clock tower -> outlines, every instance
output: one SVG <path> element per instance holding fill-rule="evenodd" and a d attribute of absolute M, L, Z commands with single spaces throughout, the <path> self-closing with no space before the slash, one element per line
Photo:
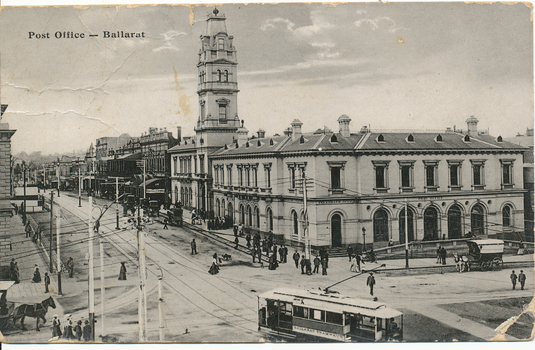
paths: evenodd
<path fill-rule="evenodd" d="M 208 15 L 205 34 L 201 35 L 201 48 L 199 52 L 197 65 L 198 73 L 199 116 L 195 129 L 197 136 L 197 147 L 221 147 L 226 143 L 230 143 L 236 135 L 236 131 L 240 126 L 237 109 L 237 95 L 239 91 L 237 81 L 237 64 L 236 49 L 233 45 L 233 36 L 228 35 L 226 27 L 226 17 L 216 8 Z"/>

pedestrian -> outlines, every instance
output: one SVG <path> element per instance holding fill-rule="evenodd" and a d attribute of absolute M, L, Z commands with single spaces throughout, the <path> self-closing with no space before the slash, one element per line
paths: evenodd
<path fill-rule="evenodd" d="M 360 254 L 357 253 L 355 256 L 356 261 L 357 265 L 357 269 L 359 273 L 361 270 L 361 262 L 362 260 Z"/>
<path fill-rule="evenodd" d="M 80 320 L 78 320 L 76 326 L 74 328 L 74 334 L 77 341 L 81 341 L 82 335 L 82 321 Z"/>
<path fill-rule="evenodd" d="M 91 341 L 92 328 L 88 320 L 85 320 L 85 324 L 83 328 L 83 340 L 86 341 Z"/>
<path fill-rule="evenodd" d="M 72 278 L 74 273 L 74 261 L 72 257 L 69 257 L 69 258 L 66 265 L 69 273 L 69 278 Z"/>
<path fill-rule="evenodd" d="M 10 279 L 14 281 L 16 281 L 15 276 L 15 260 L 16 259 L 12 258 L 10 264 Z"/>
<path fill-rule="evenodd" d="M 45 293 L 49 293 L 50 277 L 49 278 L 48 272 L 45 272 L 44 278 L 45 288 Z"/>
<path fill-rule="evenodd" d="M 348 246 L 347 251 L 349 259 L 350 263 L 351 262 L 353 255 L 353 248 L 350 246 Z"/>
<path fill-rule="evenodd" d="M 258 261 L 261 265 L 263 268 L 262 257 L 262 251 L 260 247 L 259 246 L 256 248 L 258 259 Z"/>
<path fill-rule="evenodd" d="M 34 270 L 34 274 L 32 280 L 33 283 L 37 283 L 41 282 L 41 275 L 40 273 L 38 264 L 35 264 Z"/>
<path fill-rule="evenodd" d="M 69 314 L 67 315 L 66 315 L 64 327 L 63 338 L 68 339 L 75 339 L 75 337 L 73 333 L 73 326 L 71 318 L 73 316 Z"/>
<path fill-rule="evenodd" d="M 251 252 L 253 263 L 255 263 L 256 255 L 256 248 L 253 246 L 251 250 Z"/>
<path fill-rule="evenodd" d="M 274 245 L 273 248 L 273 255 L 275 256 L 275 260 L 278 261 L 278 257 L 277 253 L 278 249 L 276 245 Z"/>
<path fill-rule="evenodd" d="M 442 262 L 441 253 L 442 255 L 442 249 L 441 245 L 439 245 L 437 250 L 436 252 L 437 260 L 436 262 L 437 264 Z"/>
<path fill-rule="evenodd" d="M 287 263 L 288 248 L 284 245 L 283 244 L 282 253 L 282 261 L 283 263 Z"/>
<path fill-rule="evenodd" d="M 209 273 L 213 275 L 218 273 L 219 271 L 219 263 L 217 257 L 217 253 L 214 253 L 213 255 L 213 259 L 212 264 L 209 270 Z"/>
<path fill-rule="evenodd" d="M 367 286 L 371 287 L 370 288 L 370 293 L 373 297 L 373 288 L 375 284 L 375 279 L 373 275 L 373 271 L 372 273 L 371 271 L 367 279 Z"/>
<path fill-rule="evenodd" d="M 234 236 L 237 236 L 238 234 L 238 227 L 239 226 L 235 225 L 233 227 L 233 232 Z"/>
<path fill-rule="evenodd" d="M 194 240 L 193 238 L 191 244 L 190 242 L 191 250 L 191 255 L 193 255 L 197 254 L 197 250 L 195 238 Z"/>
<path fill-rule="evenodd" d="M 318 255 L 317 254 L 314 260 L 314 268 L 313 273 L 319 273 L 320 260 Z"/>
<path fill-rule="evenodd" d="M 18 264 L 18 262 L 15 262 L 14 271 L 15 284 L 21 283 L 20 282 L 20 274 Z"/>
<path fill-rule="evenodd" d="M 125 262 L 121 262 L 120 272 L 118 280 L 124 280 L 128 279 L 126 277 L 127 268 L 126 270 Z"/>
<path fill-rule="evenodd" d="M 305 268 L 306 264 L 305 259 L 305 255 L 303 255 L 301 259 L 300 265 L 301 267 L 301 274 L 305 274 Z"/>
<path fill-rule="evenodd" d="M 276 270 L 277 266 L 278 268 L 277 258 L 276 260 L 276 255 L 274 252 L 269 258 L 269 262 L 268 269 L 271 270 Z"/>
<path fill-rule="evenodd" d="M 350 272 L 357 272 L 357 263 L 356 256 L 353 256 L 351 259 Z"/>
<path fill-rule="evenodd" d="M 293 259 L 295 263 L 296 268 L 299 268 L 299 264 L 300 254 L 296 251 L 298 250 L 295 250 L 293 255 Z"/>
<path fill-rule="evenodd" d="M 249 234 L 247 234 L 246 239 L 246 246 L 249 250 L 251 247 L 251 235 Z"/>
<path fill-rule="evenodd" d="M 168 229 L 168 220 L 166 217 L 164 220 L 164 224 L 163 229 Z"/>
<path fill-rule="evenodd" d="M 29 220 L 26 224 L 25 228 L 26 238 L 30 238 L 31 234 L 31 230 L 32 230 Z"/>
<path fill-rule="evenodd" d="M 52 337 L 60 337 L 62 336 L 61 327 L 61 323 L 59 319 L 57 314 L 54 314 L 53 319 L 53 323 L 52 321 L 53 326 L 52 331 Z"/>
<path fill-rule="evenodd" d="M 326 250 L 324 253 L 324 257 L 326 268 L 328 268 L 329 256 L 328 252 Z"/>
<path fill-rule="evenodd" d="M 512 289 L 515 290 L 517 281 L 517 275 L 516 275 L 514 270 L 513 270 L 510 276 L 510 277 L 512 284 Z"/>
<path fill-rule="evenodd" d="M 326 257 L 323 257 L 325 258 L 321 261 L 322 271 L 322 275 L 327 275 L 328 261 Z"/>
<path fill-rule="evenodd" d="M 525 273 L 524 275 L 523 270 L 520 270 L 520 274 L 518 276 L 518 282 L 519 282 L 521 286 L 521 290 L 525 290 L 524 289 L 526 278 Z"/>
<path fill-rule="evenodd" d="M 443 246 L 441 250 L 442 265 L 446 265 L 446 259 L 447 253 L 445 248 Z"/>
<path fill-rule="evenodd" d="M 236 236 L 234 241 L 235 245 L 235 249 L 238 249 L 239 245 L 239 240 L 238 236 Z"/>

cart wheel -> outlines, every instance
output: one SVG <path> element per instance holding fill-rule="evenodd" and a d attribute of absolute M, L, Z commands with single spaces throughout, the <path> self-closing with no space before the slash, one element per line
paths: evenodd
<path fill-rule="evenodd" d="M 497 270 L 501 270 L 503 266 L 503 260 L 501 258 L 497 257 L 493 259 L 492 264 L 493 264 L 495 269 Z"/>
<path fill-rule="evenodd" d="M 481 265 L 481 271 L 487 271 L 489 267 L 489 263 L 487 262 L 483 262 Z"/>

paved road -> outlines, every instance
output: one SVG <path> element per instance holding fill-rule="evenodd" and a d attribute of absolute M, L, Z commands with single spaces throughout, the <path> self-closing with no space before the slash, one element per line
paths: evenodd
<path fill-rule="evenodd" d="M 149 293 L 148 298 L 149 340 L 158 340 L 157 292 L 157 277 L 163 273 L 166 341 L 185 342 L 257 341 L 266 334 L 257 332 L 256 295 L 280 286 L 308 289 L 324 288 L 354 274 L 349 271 L 349 264 L 346 258 L 331 259 L 327 276 L 315 275 L 311 276 L 301 275 L 292 262 L 281 264 L 277 270 L 271 271 L 251 262 L 250 256 L 227 246 L 213 242 L 194 232 L 174 227 L 164 231 L 161 221 L 146 226 L 146 253 L 148 269 L 147 289 Z M 377 273 L 375 295 L 392 307 L 413 311 L 440 322 L 446 326 L 471 334 L 478 339 L 489 339 L 496 334 L 493 328 L 481 322 L 466 319 L 444 310 L 443 305 L 486 300 L 498 300 L 514 297 L 531 297 L 533 293 L 533 269 L 524 269 L 528 277 L 528 291 L 510 291 L 509 270 L 487 272 L 451 273 L 406 276 L 392 273 Z M 137 340 L 137 232 L 133 230 L 115 230 L 115 211 L 113 207 L 103 215 L 101 230 L 105 247 L 106 321 L 105 333 L 125 342 Z M 79 292 L 79 300 L 74 298 L 63 307 L 76 318 L 87 317 L 87 291 L 87 267 L 84 263 L 79 272 L 77 288 L 68 289 Z M 78 208 L 77 198 L 62 195 L 58 200 L 65 213 L 69 213 L 71 227 L 81 227 L 74 221 L 87 218 L 87 200 Z M 371 299 L 365 284 L 365 276 L 359 276 L 337 285 L 335 289 L 341 293 L 365 299 Z M 219 274 L 214 276 L 207 273 L 213 252 L 232 254 L 232 260 L 224 264 Z M 117 275 L 120 261 L 126 261 L 128 268 L 128 281 L 117 281 Z M 87 249 L 87 242 L 78 242 L 79 256 L 75 258 L 82 266 L 83 254 Z M 196 238 L 199 254 L 191 256 L 189 246 L 191 238 Z M 99 281 L 95 284 L 97 301 L 96 314 L 100 317 Z M 434 259 L 411 261 L 411 266 L 418 264 L 434 265 Z M 386 261 L 389 266 L 404 265 L 404 261 Z M 100 264 L 95 262 L 95 277 L 99 276 Z M 79 237 L 87 236 L 87 229 L 82 229 Z M 98 245 L 95 241 L 95 254 L 98 259 Z M 101 206 L 109 202 L 97 200 L 97 204 Z M 100 214 L 99 209 L 94 209 L 93 216 Z M 97 323 L 97 335 L 102 331 Z M 378 265 L 367 264 L 368 269 Z M 72 239 L 81 240 L 75 235 Z M 69 301 L 67 295 L 63 301 Z"/>

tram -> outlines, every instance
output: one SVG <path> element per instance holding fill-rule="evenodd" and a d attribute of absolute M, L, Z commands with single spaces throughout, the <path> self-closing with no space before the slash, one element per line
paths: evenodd
<path fill-rule="evenodd" d="M 308 291 L 282 288 L 270 291 L 258 296 L 258 318 L 259 330 L 266 329 L 270 334 L 285 337 L 299 339 L 312 339 L 350 342 L 351 341 L 370 342 L 393 341 L 403 341 L 403 313 L 387 307 L 382 303 L 354 298 L 330 292 L 316 291 Z"/>

